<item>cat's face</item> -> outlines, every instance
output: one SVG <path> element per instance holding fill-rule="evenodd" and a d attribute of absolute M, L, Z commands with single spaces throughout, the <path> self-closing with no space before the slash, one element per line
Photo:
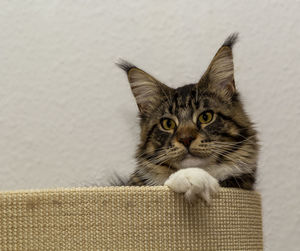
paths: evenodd
<path fill-rule="evenodd" d="M 216 92 L 211 91 L 206 88 L 201 88 L 196 84 L 192 84 L 173 90 L 170 94 L 168 99 L 162 99 L 160 106 L 149 116 L 142 117 L 141 127 L 142 133 L 142 146 L 145 153 L 156 159 L 158 164 L 162 163 L 176 165 L 176 168 L 180 168 L 196 166 L 217 161 L 219 156 L 223 151 L 232 149 L 232 143 L 241 141 L 248 136 L 246 130 L 242 127 L 243 122 L 236 118 L 235 114 L 238 110 L 235 103 L 221 96 Z"/>
<path fill-rule="evenodd" d="M 243 141 L 253 133 L 247 129 L 249 122 L 247 117 L 241 108 L 241 105 L 236 94 L 230 98 L 206 87 L 201 88 L 198 84 L 190 84 L 173 90 L 168 94 L 168 98 L 162 98 L 159 106 L 148 116 L 141 116 L 141 143 L 140 147 L 145 156 L 150 157 L 154 163 L 160 165 L 162 164 L 169 165 L 175 168 L 198 167 L 205 167 L 207 164 L 222 161 L 223 156 L 230 151 L 235 151 Z"/>
<path fill-rule="evenodd" d="M 235 87 L 233 72 L 233 64 L 231 47 L 236 37 L 231 37 L 219 50 L 213 59 L 207 70 L 198 83 L 188 85 L 175 89 L 166 86 L 145 72 L 134 66 L 127 63 L 120 65 L 127 73 L 129 81 L 140 111 L 141 124 L 141 142 L 139 146 L 137 159 L 145 160 L 155 165 L 177 169 L 191 167 L 205 167 L 213 163 L 220 163 L 228 161 L 234 162 L 234 155 L 255 133 L 247 116 L 244 111 Z M 243 150 L 245 155 L 249 154 Z"/>

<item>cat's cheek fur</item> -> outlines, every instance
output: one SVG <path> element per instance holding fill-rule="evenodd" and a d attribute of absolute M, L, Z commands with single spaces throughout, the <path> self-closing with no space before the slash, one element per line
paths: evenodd
<path fill-rule="evenodd" d="M 202 169 L 198 168 L 187 168 L 178 171 L 171 175 L 169 177 L 164 184 L 169 187 L 174 191 L 178 193 L 184 193 L 185 198 L 191 202 L 195 202 L 199 196 L 209 204 L 213 195 L 217 193 L 220 187 L 218 181 L 206 171 Z"/>

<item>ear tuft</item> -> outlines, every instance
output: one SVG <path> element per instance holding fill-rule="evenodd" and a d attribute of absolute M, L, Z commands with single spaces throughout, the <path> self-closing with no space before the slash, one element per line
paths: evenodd
<path fill-rule="evenodd" d="M 233 47 L 238 40 L 238 33 L 236 32 L 234 33 L 232 33 L 224 42 L 222 46 L 227 46 L 231 48 Z"/>
<path fill-rule="evenodd" d="M 128 74 L 128 72 L 131 71 L 129 70 L 133 68 L 137 68 L 136 66 L 125 60 L 121 59 L 116 63 L 117 66 L 123 70 Z"/>

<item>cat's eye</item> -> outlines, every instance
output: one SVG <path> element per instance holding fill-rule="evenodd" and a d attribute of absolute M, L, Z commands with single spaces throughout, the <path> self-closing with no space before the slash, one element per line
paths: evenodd
<path fill-rule="evenodd" d="M 162 118 L 160 122 L 163 129 L 168 130 L 173 130 L 176 126 L 175 122 L 171 119 L 167 118 Z"/>
<path fill-rule="evenodd" d="M 214 111 L 206 111 L 202 113 L 201 113 L 198 119 L 198 121 L 202 124 L 206 124 L 212 121 L 214 113 L 212 112 Z"/>

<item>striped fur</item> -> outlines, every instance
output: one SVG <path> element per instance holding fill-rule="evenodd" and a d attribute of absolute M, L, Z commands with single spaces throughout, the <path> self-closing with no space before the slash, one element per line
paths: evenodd
<path fill-rule="evenodd" d="M 140 125 L 141 129 L 140 142 L 136 154 L 137 166 L 127 185 L 163 185 L 170 175 L 182 168 L 195 167 L 201 168 L 217 179 L 222 187 L 238 187 L 251 190 L 255 181 L 258 147 L 256 132 L 251 121 L 245 112 L 234 82 L 234 74 L 232 48 L 238 36 L 234 33 L 225 41 L 212 60 L 205 73 L 198 83 L 185 85 L 176 89 L 170 88 L 135 66 L 123 61 L 118 65 L 126 72 L 140 112 Z M 199 122 L 199 117 L 205 110 L 213 113 L 212 121 L 206 124 Z M 171 130 L 166 130 L 160 122 L 165 118 L 173 120 L 177 126 Z"/>

